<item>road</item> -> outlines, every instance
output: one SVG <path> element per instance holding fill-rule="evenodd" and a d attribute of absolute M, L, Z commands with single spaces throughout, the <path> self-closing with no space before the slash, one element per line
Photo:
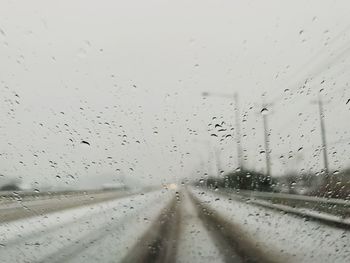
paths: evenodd
<path fill-rule="evenodd" d="M 190 187 L 174 190 L 163 189 L 137 193 L 112 192 L 91 194 L 90 198 L 68 196 L 39 200 L 26 200 L 28 209 L 34 208 L 42 212 L 25 214 L 13 212 L 19 209 L 16 201 L 11 209 L 10 202 L 0 204 L 0 218 L 7 218 L 0 223 L 0 248 L 1 262 L 155 262 L 306 262 L 350 262 L 350 238 L 349 229 L 341 226 L 328 225 L 324 222 L 260 205 L 245 199 L 240 199 L 225 193 Z M 6 213 L 12 214 L 11 218 L 6 217 Z"/>
<path fill-rule="evenodd" d="M 17 219 L 40 215 L 55 211 L 81 206 L 87 204 L 97 203 L 117 198 L 128 194 L 127 192 L 107 191 L 91 192 L 78 192 L 75 194 L 68 194 L 32 195 L 25 195 L 15 194 L 10 196 L 11 198 L 2 197 L 0 203 L 0 223 Z"/>

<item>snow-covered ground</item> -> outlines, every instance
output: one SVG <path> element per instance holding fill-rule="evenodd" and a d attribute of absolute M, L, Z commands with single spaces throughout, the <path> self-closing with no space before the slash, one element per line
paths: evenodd
<path fill-rule="evenodd" d="M 260 247 L 264 251 L 275 257 L 277 261 L 284 262 L 350 262 L 350 234 L 348 230 L 344 230 L 313 221 L 307 221 L 301 217 L 294 215 L 265 208 L 246 202 L 234 201 L 215 192 L 192 188 L 191 191 L 197 198 L 206 203 L 209 207 L 240 228 L 245 235 L 252 241 L 253 245 Z"/>
<path fill-rule="evenodd" d="M 34 217 L 13 221 L 0 225 L 0 248 L 1 262 L 115 262 L 125 256 L 143 233 L 148 229 L 152 222 L 158 215 L 163 207 L 169 202 L 174 195 L 172 191 L 154 191 L 142 195 L 140 194 L 92 205 L 69 209 Z"/>
<path fill-rule="evenodd" d="M 0 224 L 0 247 L 1 263 L 20 262 L 68 262 L 72 263 L 85 262 L 119 262 L 127 255 L 134 252 L 135 246 L 150 229 L 158 218 L 160 213 L 175 197 L 175 190 L 158 190 L 94 204 L 62 210 L 42 215 L 8 222 Z M 276 210 L 266 208 L 247 202 L 232 200 L 215 192 L 193 188 L 189 188 L 192 194 L 216 213 L 239 229 L 250 241 L 252 248 L 256 246 L 279 262 L 350 262 L 350 235 L 348 230 L 344 230 L 313 221 L 307 221 L 301 217 Z M 221 254 L 223 249 L 207 227 L 207 223 L 201 221 L 200 212 L 184 190 L 179 202 L 181 225 L 179 229 L 176 262 L 225 262 L 225 257 Z M 237 255 L 237 262 L 241 261 Z"/>

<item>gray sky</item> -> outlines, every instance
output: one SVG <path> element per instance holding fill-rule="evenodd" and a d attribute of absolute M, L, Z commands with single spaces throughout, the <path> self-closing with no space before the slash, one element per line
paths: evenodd
<path fill-rule="evenodd" d="M 37 185 L 73 186 L 77 184 L 92 186 L 120 178 L 122 172 L 127 181 L 148 184 L 177 181 L 181 178 L 200 177 L 206 171 L 215 172 L 215 163 L 208 149 L 218 149 L 222 169 L 226 171 L 237 167 L 235 141 L 230 137 L 225 137 L 234 125 L 234 106 L 231 98 L 214 97 L 202 98 L 201 92 L 205 91 L 228 94 L 238 93 L 241 107 L 242 142 L 247 158 L 246 165 L 260 171 L 264 170 L 262 118 L 260 113 L 263 101 L 274 104 L 268 106 L 273 174 L 278 176 L 293 169 L 299 172 L 303 169 L 317 171 L 321 170 L 319 121 L 317 105 L 311 103 L 320 92 L 325 101 L 326 126 L 331 170 L 335 170 L 350 166 L 349 132 L 350 94 L 348 85 L 350 64 L 350 5 L 348 1 L 292 1 L 268 0 L 264 1 L 224 0 L 162 1 L 158 0 L 104 1 L 8 1 L 2 0 L 0 11 L 0 90 L 1 94 L 0 129 L 0 172 L 7 178 L 22 178 L 25 183 Z M 228 131 L 217 133 L 219 137 L 209 136 L 216 131 L 211 127 L 223 120 Z M 91 146 L 81 145 L 81 140 L 87 140 Z"/>

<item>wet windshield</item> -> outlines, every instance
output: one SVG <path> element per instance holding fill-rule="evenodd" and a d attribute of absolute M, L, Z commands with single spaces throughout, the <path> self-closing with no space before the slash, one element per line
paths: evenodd
<path fill-rule="evenodd" d="M 55 1 L 7 1 L 0 3 L 0 262 L 298 262 L 350 262 L 350 76 L 350 4 L 345 0 L 277 1 L 240 0 L 114 1 L 67 0 Z"/>

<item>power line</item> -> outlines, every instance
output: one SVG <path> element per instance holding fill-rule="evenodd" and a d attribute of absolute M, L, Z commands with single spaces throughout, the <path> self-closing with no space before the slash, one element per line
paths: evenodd
<path fill-rule="evenodd" d="M 345 35 L 350 29 L 350 25 L 348 25 L 342 30 L 330 41 L 329 41 L 327 46 L 324 46 L 316 53 L 305 63 L 293 74 L 294 76 L 299 74 L 299 72 L 303 71 L 319 57 L 324 53 L 325 53 L 325 47 L 329 48 L 331 46 L 329 45 L 334 45 L 340 38 L 340 37 Z M 298 86 L 302 83 L 300 82 L 305 82 L 310 76 L 311 75 L 319 74 L 323 71 L 325 67 L 318 67 L 322 69 L 317 70 L 316 68 L 313 73 L 309 73 L 303 76 L 297 85 L 291 85 L 294 86 Z M 346 44 L 342 46 L 346 48 L 344 49 L 343 53 L 347 51 L 349 46 L 349 43 Z M 338 56 L 335 58 L 339 58 L 339 55 Z M 341 56 L 343 54 L 341 53 L 340 53 Z M 332 60 L 329 62 L 332 63 Z M 325 63 L 327 64 L 327 60 Z M 333 61 L 334 63 L 334 58 Z"/>
<path fill-rule="evenodd" d="M 310 77 L 314 78 L 321 74 L 325 69 L 330 68 L 331 65 L 335 63 L 340 59 L 343 58 L 350 53 L 350 49 L 349 45 L 345 45 L 345 48 L 339 53 L 324 63 L 324 64 L 325 65 L 317 67 L 319 68 L 318 70 L 314 70 L 314 72 L 310 73 L 302 78 L 303 79 L 294 84 L 289 86 L 289 91 L 297 89 L 301 89 L 299 88 L 304 87 L 310 81 L 312 81 L 312 79 L 309 80 Z M 285 98 L 285 93 L 281 95 L 277 96 L 270 100 L 272 103 L 276 104 L 280 102 Z"/>

